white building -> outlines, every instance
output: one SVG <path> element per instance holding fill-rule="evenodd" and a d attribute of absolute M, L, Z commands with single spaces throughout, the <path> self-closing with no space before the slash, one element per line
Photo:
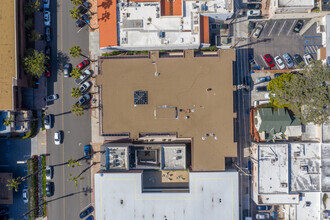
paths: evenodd
<path fill-rule="evenodd" d="M 274 15 L 283 14 L 290 14 L 295 13 L 293 14 L 305 13 L 310 12 L 314 7 L 314 0 L 270 0 L 269 7 L 269 16 L 270 18 L 274 16 Z"/>

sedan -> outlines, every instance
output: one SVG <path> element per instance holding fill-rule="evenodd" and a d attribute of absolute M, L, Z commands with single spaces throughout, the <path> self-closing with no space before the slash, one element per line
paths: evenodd
<path fill-rule="evenodd" d="M 284 69 L 285 67 L 285 65 L 281 57 L 280 56 L 276 56 L 274 59 L 279 69 Z"/>
<path fill-rule="evenodd" d="M 298 33 L 299 33 L 302 28 L 304 23 L 303 24 L 303 20 L 298 20 L 294 28 L 293 27 L 293 32 Z"/>
<path fill-rule="evenodd" d="M 62 132 L 60 131 L 58 131 L 54 133 L 54 141 L 55 145 L 60 145 L 62 142 Z"/>
<path fill-rule="evenodd" d="M 72 64 L 68 63 L 64 65 L 63 76 L 66 77 L 70 77 L 70 74 L 72 70 Z"/>
<path fill-rule="evenodd" d="M 250 10 L 247 12 L 247 16 L 260 16 L 261 15 L 261 11 L 259 10 Z"/>
<path fill-rule="evenodd" d="M 53 125 L 53 124 L 52 116 L 54 115 L 49 114 L 51 115 L 45 115 L 44 120 L 44 124 L 46 129 L 51 129 Z"/>
<path fill-rule="evenodd" d="M 44 13 L 44 22 L 45 26 L 50 26 L 51 24 L 51 15 L 50 11 L 45 10 Z"/>
<path fill-rule="evenodd" d="M 24 187 L 22 195 L 23 199 L 24 204 L 25 203 L 28 203 L 28 190 L 29 189 L 25 188 Z"/>
<path fill-rule="evenodd" d="M 45 170 L 46 176 L 46 180 L 51 180 L 53 177 L 53 167 L 51 166 L 47 166 Z"/>
<path fill-rule="evenodd" d="M 270 54 L 266 54 L 265 56 L 264 54 L 264 59 L 270 68 L 274 67 L 275 65 L 275 63 L 273 59 Z"/>
<path fill-rule="evenodd" d="M 58 94 L 54 94 L 49 96 L 45 99 L 46 102 L 50 102 L 58 99 L 59 97 L 59 95 Z"/>
<path fill-rule="evenodd" d="M 50 46 L 46 46 L 44 51 L 46 56 L 48 56 L 49 60 L 51 57 L 51 47 Z"/>
<path fill-rule="evenodd" d="M 307 65 L 309 65 L 313 59 L 311 55 L 312 54 L 305 54 L 303 57 L 306 64 Z"/>
<path fill-rule="evenodd" d="M 91 98 L 91 95 L 90 94 L 86 94 L 82 96 L 81 96 L 78 101 L 77 103 L 83 105 L 87 104 L 88 100 L 89 102 Z"/>
<path fill-rule="evenodd" d="M 291 57 L 288 53 L 284 53 L 286 54 L 283 54 L 283 56 L 286 62 L 288 67 L 291 68 L 295 65 L 294 64 L 293 61 Z"/>
<path fill-rule="evenodd" d="M 84 148 L 84 155 L 86 159 L 90 159 L 91 155 L 90 156 L 91 152 L 91 146 L 89 145 L 85 145 Z"/>
<path fill-rule="evenodd" d="M 267 76 L 265 77 L 259 77 L 256 79 L 256 83 L 259 83 L 271 81 L 271 77 Z"/>
<path fill-rule="evenodd" d="M 94 220 L 94 218 L 91 214 L 89 217 L 84 220 Z"/>
<path fill-rule="evenodd" d="M 52 182 L 47 182 L 46 185 L 46 196 L 49 197 L 53 196 L 54 192 L 54 183 Z"/>
<path fill-rule="evenodd" d="M 260 86 L 256 87 L 256 92 L 264 92 L 268 91 L 267 86 Z"/>
<path fill-rule="evenodd" d="M 258 39 L 263 29 L 263 25 L 262 24 L 258 24 L 256 29 L 252 37 L 257 39 L 257 37 Z"/>
<path fill-rule="evenodd" d="M 80 215 L 79 215 L 81 219 L 85 218 L 85 217 L 94 211 L 94 208 L 91 206 L 89 207 L 80 213 Z"/>
<path fill-rule="evenodd" d="M 250 9 L 261 9 L 261 4 L 257 3 L 253 3 L 251 4 L 247 4 L 247 8 Z"/>
<path fill-rule="evenodd" d="M 89 60 L 85 60 L 83 61 L 76 66 L 76 68 L 79 68 L 81 70 L 88 66 L 90 63 L 90 61 Z"/>
<path fill-rule="evenodd" d="M 51 67 L 50 63 L 47 63 L 46 66 L 45 76 L 48 77 L 52 76 L 51 75 Z"/>
<path fill-rule="evenodd" d="M 50 0 L 43 0 L 43 5 L 44 9 L 49 9 L 50 7 Z"/>
<path fill-rule="evenodd" d="M 259 219 L 257 220 L 262 219 L 269 219 L 270 218 L 270 214 L 268 213 L 257 213 L 256 215 L 256 219 Z"/>
<path fill-rule="evenodd" d="M 51 30 L 49 26 L 48 26 L 46 27 L 45 28 L 45 37 L 47 43 L 48 41 L 48 44 L 51 40 Z"/>
<path fill-rule="evenodd" d="M 299 54 L 295 54 L 294 56 L 294 60 L 298 66 L 299 65 L 304 66 L 304 61 L 300 55 Z"/>
<path fill-rule="evenodd" d="M 263 205 L 261 206 L 257 206 L 257 210 L 269 210 L 273 207 L 272 206 L 268 205 Z"/>
<path fill-rule="evenodd" d="M 91 88 L 92 84 L 90 81 L 88 81 L 84 83 L 79 87 L 79 89 L 81 92 L 81 94 L 84 94 Z"/>

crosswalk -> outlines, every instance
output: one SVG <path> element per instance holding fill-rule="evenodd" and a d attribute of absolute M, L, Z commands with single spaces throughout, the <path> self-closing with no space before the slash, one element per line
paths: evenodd
<path fill-rule="evenodd" d="M 321 45 L 305 45 L 304 48 L 305 55 L 306 53 L 313 54 L 317 54 L 318 49 L 323 46 Z"/>

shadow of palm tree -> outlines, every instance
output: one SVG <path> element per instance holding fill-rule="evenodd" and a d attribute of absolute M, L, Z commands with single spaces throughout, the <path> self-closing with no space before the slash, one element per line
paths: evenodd
<path fill-rule="evenodd" d="M 103 7 L 105 9 L 111 8 L 110 7 L 112 4 L 112 0 L 103 0 L 101 4 L 96 7 Z"/>
<path fill-rule="evenodd" d="M 63 51 L 58 50 L 57 53 L 57 69 L 62 69 L 64 65 L 70 61 L 70 56 L 69 58 L 68 54 L 61 52 Z"/>
<path fill-rule="evenodd" d="M 110 19 L 110 12 L 106 11 L 103 13 L 102 12 L 102 17 L 97 20 L 99 21 L 106 21 Z"/>

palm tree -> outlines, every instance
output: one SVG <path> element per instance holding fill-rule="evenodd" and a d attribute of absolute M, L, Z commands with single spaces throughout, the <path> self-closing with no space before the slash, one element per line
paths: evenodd
<path fill-rule="evenodd" d="M 74 98 L 79 98 L 82 94 L 79 88 L 72 88 L 71 92 L 71 96 Z"/>
<path fill-rule="evenodd" d="M 80 47 L 81 46 L 72 46 L 69 50 L 70 55 L 75 58 L 81 56 L 79 55 L 83 55 L 81 54 L 82 50 Z"/>
<path fill-rule="evenodd" d="M 74 68 L 70 74 L 73 78 L 78 79 L 82 74 L 81 70 L 78 68 Z"/>
<path fill-rule="evenodd" d="M 79 158 L 78 160 L 71 159 L 73 158 L 71 156 L 68 160 L 68 166 L 74 168 L 76 166 L 80 166 L 81 165 L 79 161 L 83 159 L 84 158 L 86 157 Z"/>
<path fill-rule="evenodd" d="M 73 113 L 77 116 L 80 116 L 84 114 L 84 110 L 83 105 L 82 105 L 78 103 L 77 103 L 73 105 L 71 111 Z"/>
<path fill-rule="evenodd" d="M 6 126 L 10 126 L 12 122 L 14 122 L 13 116 L 11 114 L 10 117 L 6 116 L 7 117 L 3 119 L 3 125 Z"/>
<path fill-rule="evenodd" d="M 72 8 L 74 9 L 70 10 L 69 9 L 70 15 L 73 19 L 79 19 L 80 18 L 80 14 L 78 9 L 74 7 Z"/>
<path fill-rule="evenodd" d="M 18 193 L 18 187 L 22 180 L 22 178 L 21 177 L 17 177 L 15 180 L 15 178 L 11 179 L 9 179 L 7 184 L 5 185 L 7 186 L 9 190 L 14 189 L 16 193 L 17 191 Z"/>
<path fill-rule="evenodd" d="M 81 177 L 81 174 L 77 175 L 79 176 L 73 177 L 71 173 L 69 173 L 69 177 L 72 177 L 67 180 L 71 181 L 75 183 L 75 187 L 78 187 L 78 182 L 79 180 L 83 180 L 84 178 L 85 177 Z"/>
<path fill-rule="evenodd" d="M 73 5 L 78 6 L 82 4 L 83 4 L 83 0 L 70 0 Z"/>

